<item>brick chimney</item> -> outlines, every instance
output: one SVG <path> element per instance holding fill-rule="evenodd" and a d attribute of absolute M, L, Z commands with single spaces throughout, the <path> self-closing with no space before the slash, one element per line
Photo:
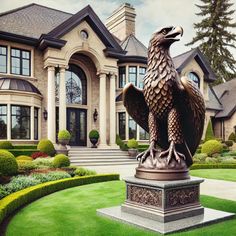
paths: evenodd
<path fill-rule="evenodd" d="M 106 26 L 110 32 L 116 36 L 116 37 L 122 41 L 123 40 L 128 36 L 131 34 L 135 35 L 135 19 L 136 15 L 134 7 L 128 3 L 125 3 L 118 8 L 118 9 L 113 12 L 111 16 L 107 18 Z"/>

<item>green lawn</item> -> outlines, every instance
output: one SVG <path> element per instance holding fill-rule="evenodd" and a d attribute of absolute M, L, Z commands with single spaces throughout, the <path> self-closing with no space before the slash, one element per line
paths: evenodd
<path fill-rule="evenodd" d="M 201 177 L 205 178 L 214 179 L 224 180 L 231 181 L 236 181 L 236 169 L 200 169 L 198 170 L 191 170 L 190 173 L 193 176 Z"/>
<path fill-rule="evenodd" d="M 40 235 L 61 236 L 125 236 L 143 236 L 160 235 L 131 226 L 96 215 L 96 209 L 106 207 L 115 206 L 120 204 L 124 201 L 125 191 L 125 184 L 121 181 L 114 181 L 81 186 L 65 190 L 46 196 L 34 202 L 21 210 L 13 217 L 8 226 L 6 236 L 36 236 Z M 186 235 L 190 236 L 195 235 L 211 236 L 222 235 L 233 235 L 236 231 L 236 218 L 224 222 L 193 230 L 174 234 L 172 235 Z M 204 206 L 236 213 L 236 202 L 213 198 L 214 197 L 203 196 L 201 201 Z"/>

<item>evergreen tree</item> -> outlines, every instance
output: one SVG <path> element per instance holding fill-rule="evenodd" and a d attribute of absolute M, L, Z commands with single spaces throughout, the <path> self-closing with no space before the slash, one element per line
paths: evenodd
<path fill-rule="evenodd" d="M 200 10 L 200 12 L 195 14 L 203 17 L 202 21 L 193 25 L 196 30 L 196 34 L 193 38 L 191 42 L 185 45 L 192 45 L 200 42 L 199 48 L 208 59 L 214 72 L 216 73 L 218 80 L 218 84 L 224 80 L 229 80 L 236 77 L 236 61 L 233 56 L 229 49 L 232 48 L 236 48 L 235 44 L 236 40 L 236 35 L 229 30 L 236 27 L 236 23 L 232 23 L 233 18 L 232 17 L 235 10 L 232 10 L 233 3 L 230 3 L 230 0 L 200 0 L 204 5 L 196 5 Z"/>
<path fill-rule="evenodd" d="M 206 141 L 210 140 L 215 139 L 214 133 L 212 125 L 211 118 L 208 123 L 208 124 L 205 135 L 205 141 Z"/>

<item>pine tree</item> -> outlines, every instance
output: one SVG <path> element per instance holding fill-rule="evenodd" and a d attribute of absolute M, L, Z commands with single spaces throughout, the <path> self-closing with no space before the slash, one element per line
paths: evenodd
<path fill-rule="evenodd" d="M 196 34 L 190 43 L 186 44 L 186 46 L 192 45 L 200 42 L 199 48 L 208 59 L 214 72 L 216 73 L 218 80 L 218 84 L 224 80 L 229 80 L 236 77 L 236 61 L 233 56 L 229 49 L 232 48 L 236 48 L 235 44 L 236 40 L 236 35 L 228 30 L 236 27 L 236 23 L 232 23 L 232 16 L 235 11 L 236 10 L 232 10 L 233 3 L 230 3 L 230 0 L 200 0 L 204 5 L 196 5 L 200 10 L 200 12 L 195 14 L 203 17 L 202 21 L 193 25 L 196 30 Z"/>
<path fill-rule="evenodd" d="M 211 119 L 210 119 L 208 123 L 208 124 L 205 135 L 205 141 L 207 141 L 215 138 L 213 129 Z"/>

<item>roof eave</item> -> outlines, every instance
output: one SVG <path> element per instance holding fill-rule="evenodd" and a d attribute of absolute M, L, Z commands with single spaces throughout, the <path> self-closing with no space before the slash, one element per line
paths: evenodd
<path fill-rule="evenodd" d="M 128 62 L 138 63 L 147 64 L 147 57 L 137 56 L 124 56 L 120 58 L 118 62 L 119 63 L 130 63 Z"/>
<path fill-rule="evenodd" d="M 0 32 L 0 39 L 14 42 L 26 44 L 32 46 L 37 46 L 38 42 L 38 39 L 25 36 L 21 35 L 19 35 L 12 33 L 1 31 Z"/>
<path fill-rule="evenodd" d="M 47 35 L 42 35 L 39 40 L 38 48 L 41 50 L 45 50 L 48 47 L 56 48 L 57 49 L 61 49 L 67 42 L 67 41 L 60 39 L 54 38 Z"/>

